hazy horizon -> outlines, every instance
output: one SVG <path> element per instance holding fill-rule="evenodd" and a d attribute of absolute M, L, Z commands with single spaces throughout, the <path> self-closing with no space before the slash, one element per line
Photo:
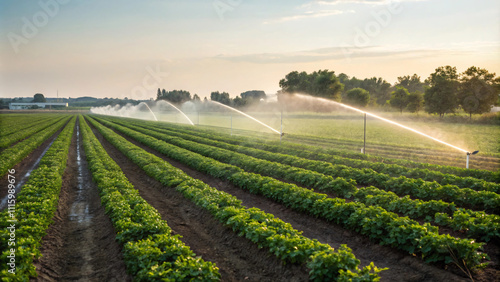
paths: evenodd
<path fill-rule="evenodd" d="M 39 92 L 49 97 L 76 97 L 147 99 L 156 97 L 157 87 L 168 90 L 181 89 L 206 98 L 212 91 L 229 92 L 232 98 L 247 90 L 262 90 L 269 94 L 277 93 L 279 80 L 292 71 L 312 71 L 326 69 L 360 78 L 381 77 L 393 85 L 399 76 L 418 74 L 423 81 L 439 66 L 452 65 L 461 73 L 471 66 L 482 67 L 500 76 L 500 1 L 404 0 L 397 1 L 375 0 L 273 1 L 214 0 L 206 1 L 112 1 L 46 0 L 23 2 L 8 0 L 0 2 L 0 32 L 4 39 L 0 45 L 0 97 L 29 97 Z"/>

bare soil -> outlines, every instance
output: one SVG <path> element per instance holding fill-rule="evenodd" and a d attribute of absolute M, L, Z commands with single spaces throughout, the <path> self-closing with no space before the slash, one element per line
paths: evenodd
<path fill-rule="evenodd" d="M 111 222 L 100 203 L 98 191 L 87 165 L 81 138 L 77 143 L 77 130 L 75 130 L 68 156 L 67 167 L 65 171 L 57 210 L 54 218 L 54 222 L 49 228 L 41 246 L 42 257 L 35 262 L 38 275 L 37 281 L 131 281 L 131 278 L 127 275 L 121 252 L 121 247 L 115 240 L 116 234 Z M 78 161 L 78 150 L 81 155 Z"/>
<path fill-rule="evenodd" d="M 166 157 L 160 153 L 127 137 L 122 135 L 134 144 L 163 159 L 193 177 L 201 180 L 213 187 L 233 195 L 242 200 L 244 205 L 248 207 L 256 207 L 277 217 L 291 224 L 296 229 L 303 231 L 304 235 L 337 248 L 342 244 L 346 244 L 360 261 L 363 266 L 373 261 L 378 268 L 388 267 L 390 269 L 381 273 L 382 280 L 389 281 L 465 281 L 470 280 L 455 266 L 432 265 L 424 263 L 421 259 L 389 247 L 379 245 L 356 233 L 329 222 L 296 212 L 266 198 L 258 195 L 254 195 L 237 187 L 226 181 L 222 181 L 192 169 L 181 163 Z M 135 168 L 135 172 L 140 171 L 138 167 L 129 161 L 101 136 L 99 138 L 108 152 L 112 152 L 113 156 L 124 169 L 128 177 L 135 174 L 129 167 Z M 497 281 L 500 273 L 498 267 L 498 256 L 491 265 L 486 270 L 474 275 L 475 281 Z M 498 246 L 487 246 L 486 251 L 491 251 L 498 255 Z M 137 183 L 136 187 L 140 190 L 146 189 L 143 184 Z M 143 197 L 148 197 L 145 191 Z M 141 178 L 148 178 L 145 174 Z M 197 226 L 192 226 L 188 228 L 197 228 Z M 151 179 L 147 181 L 156 182 Z M 193 224 L 190 221 L 187 225 Z"/>

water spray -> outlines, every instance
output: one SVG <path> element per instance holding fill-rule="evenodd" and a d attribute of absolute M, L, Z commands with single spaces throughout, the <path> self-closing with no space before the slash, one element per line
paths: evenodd
<path fill-rule="evenodd" d="M 173 107 L 175 109 L 180 113 L 187 119 L 190 124 L 194 126 L 194 124 L 188 116 L 183 112 L 171 103 L 165 100 L 161 100 L 161 101 L 166 103 Z"/>
<path fill-rule="evenodd" d="M 142 102 L 138 105 L 143 104 L 149 109 L 149 110 L 152 114 L 155 120 L 155 121 L 159 121 L 158 120 L 156 116 L 149 106 L 144 102 Z"/>
<path fill-rule="evenodd" d="M 366 115 L 379 119 L 388 123 L 393 124 L 423 136 L 450 147 L 460 151 L 467 154 L 467 159 L 466 168 L 468 168 L 469 159 L 469 155 L 478 153 L 478 150 L 471 153 L 466 150 L 453 145 L 433 137 L 412 128 L 403 125 L 393 121 L 376 115 L 344 104 L 334 101 L 322 98 L 314 97 L 306 95 L 300 94 L 293 94 L 297 96 L 297 97 L 309 99 L 314 98 L 319 100 L 323 102 L 332 103 L 357 112 L 363 113 L 365 116 L 365 137 L 366 135 Z"/>
<path fill-rule="evenodd" d="M 241 114 L 249 118 L 266 127 L 281 136 L 283 135 L 282 132 L 279 131 L 262 122 L 251 116 L 243 112 L 231 107 L 224 104 L 220 103 L 216 101 L 209 100 L 207 100 L 211 102 L 227 108 L 231 110 Z"/>

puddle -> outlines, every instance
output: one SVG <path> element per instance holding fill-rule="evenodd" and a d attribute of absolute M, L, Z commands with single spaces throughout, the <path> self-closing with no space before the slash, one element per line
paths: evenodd
<path fill-rule="evenodd" d="M 82 165 L 80 146 L 80 135 L 79 124 L 77 124 L 76 137 L 76 161 L 78 169 L 77 182 L 77 193 L 75 197 L 75 200 L 72 205 L 70 210 L 69 219 L 72 221 L 76 221 L 79 223 L 89 223 L 93 217 L 89 211 L 89 204 L 90 200 L 88 194 L 84 192 L 86 192 L 83 174 Z"/>

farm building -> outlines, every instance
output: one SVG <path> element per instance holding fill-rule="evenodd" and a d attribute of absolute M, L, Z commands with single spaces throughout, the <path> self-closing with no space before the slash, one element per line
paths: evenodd
<path fill-rule="evenodd" d="M 14 110 L 32 109 L 35 108 L 45 108 L 50 107 L 48 108 L 55 107 L 68 107 L 68 103 L 10 103 L 9 105 L 9 109 Z"/>

